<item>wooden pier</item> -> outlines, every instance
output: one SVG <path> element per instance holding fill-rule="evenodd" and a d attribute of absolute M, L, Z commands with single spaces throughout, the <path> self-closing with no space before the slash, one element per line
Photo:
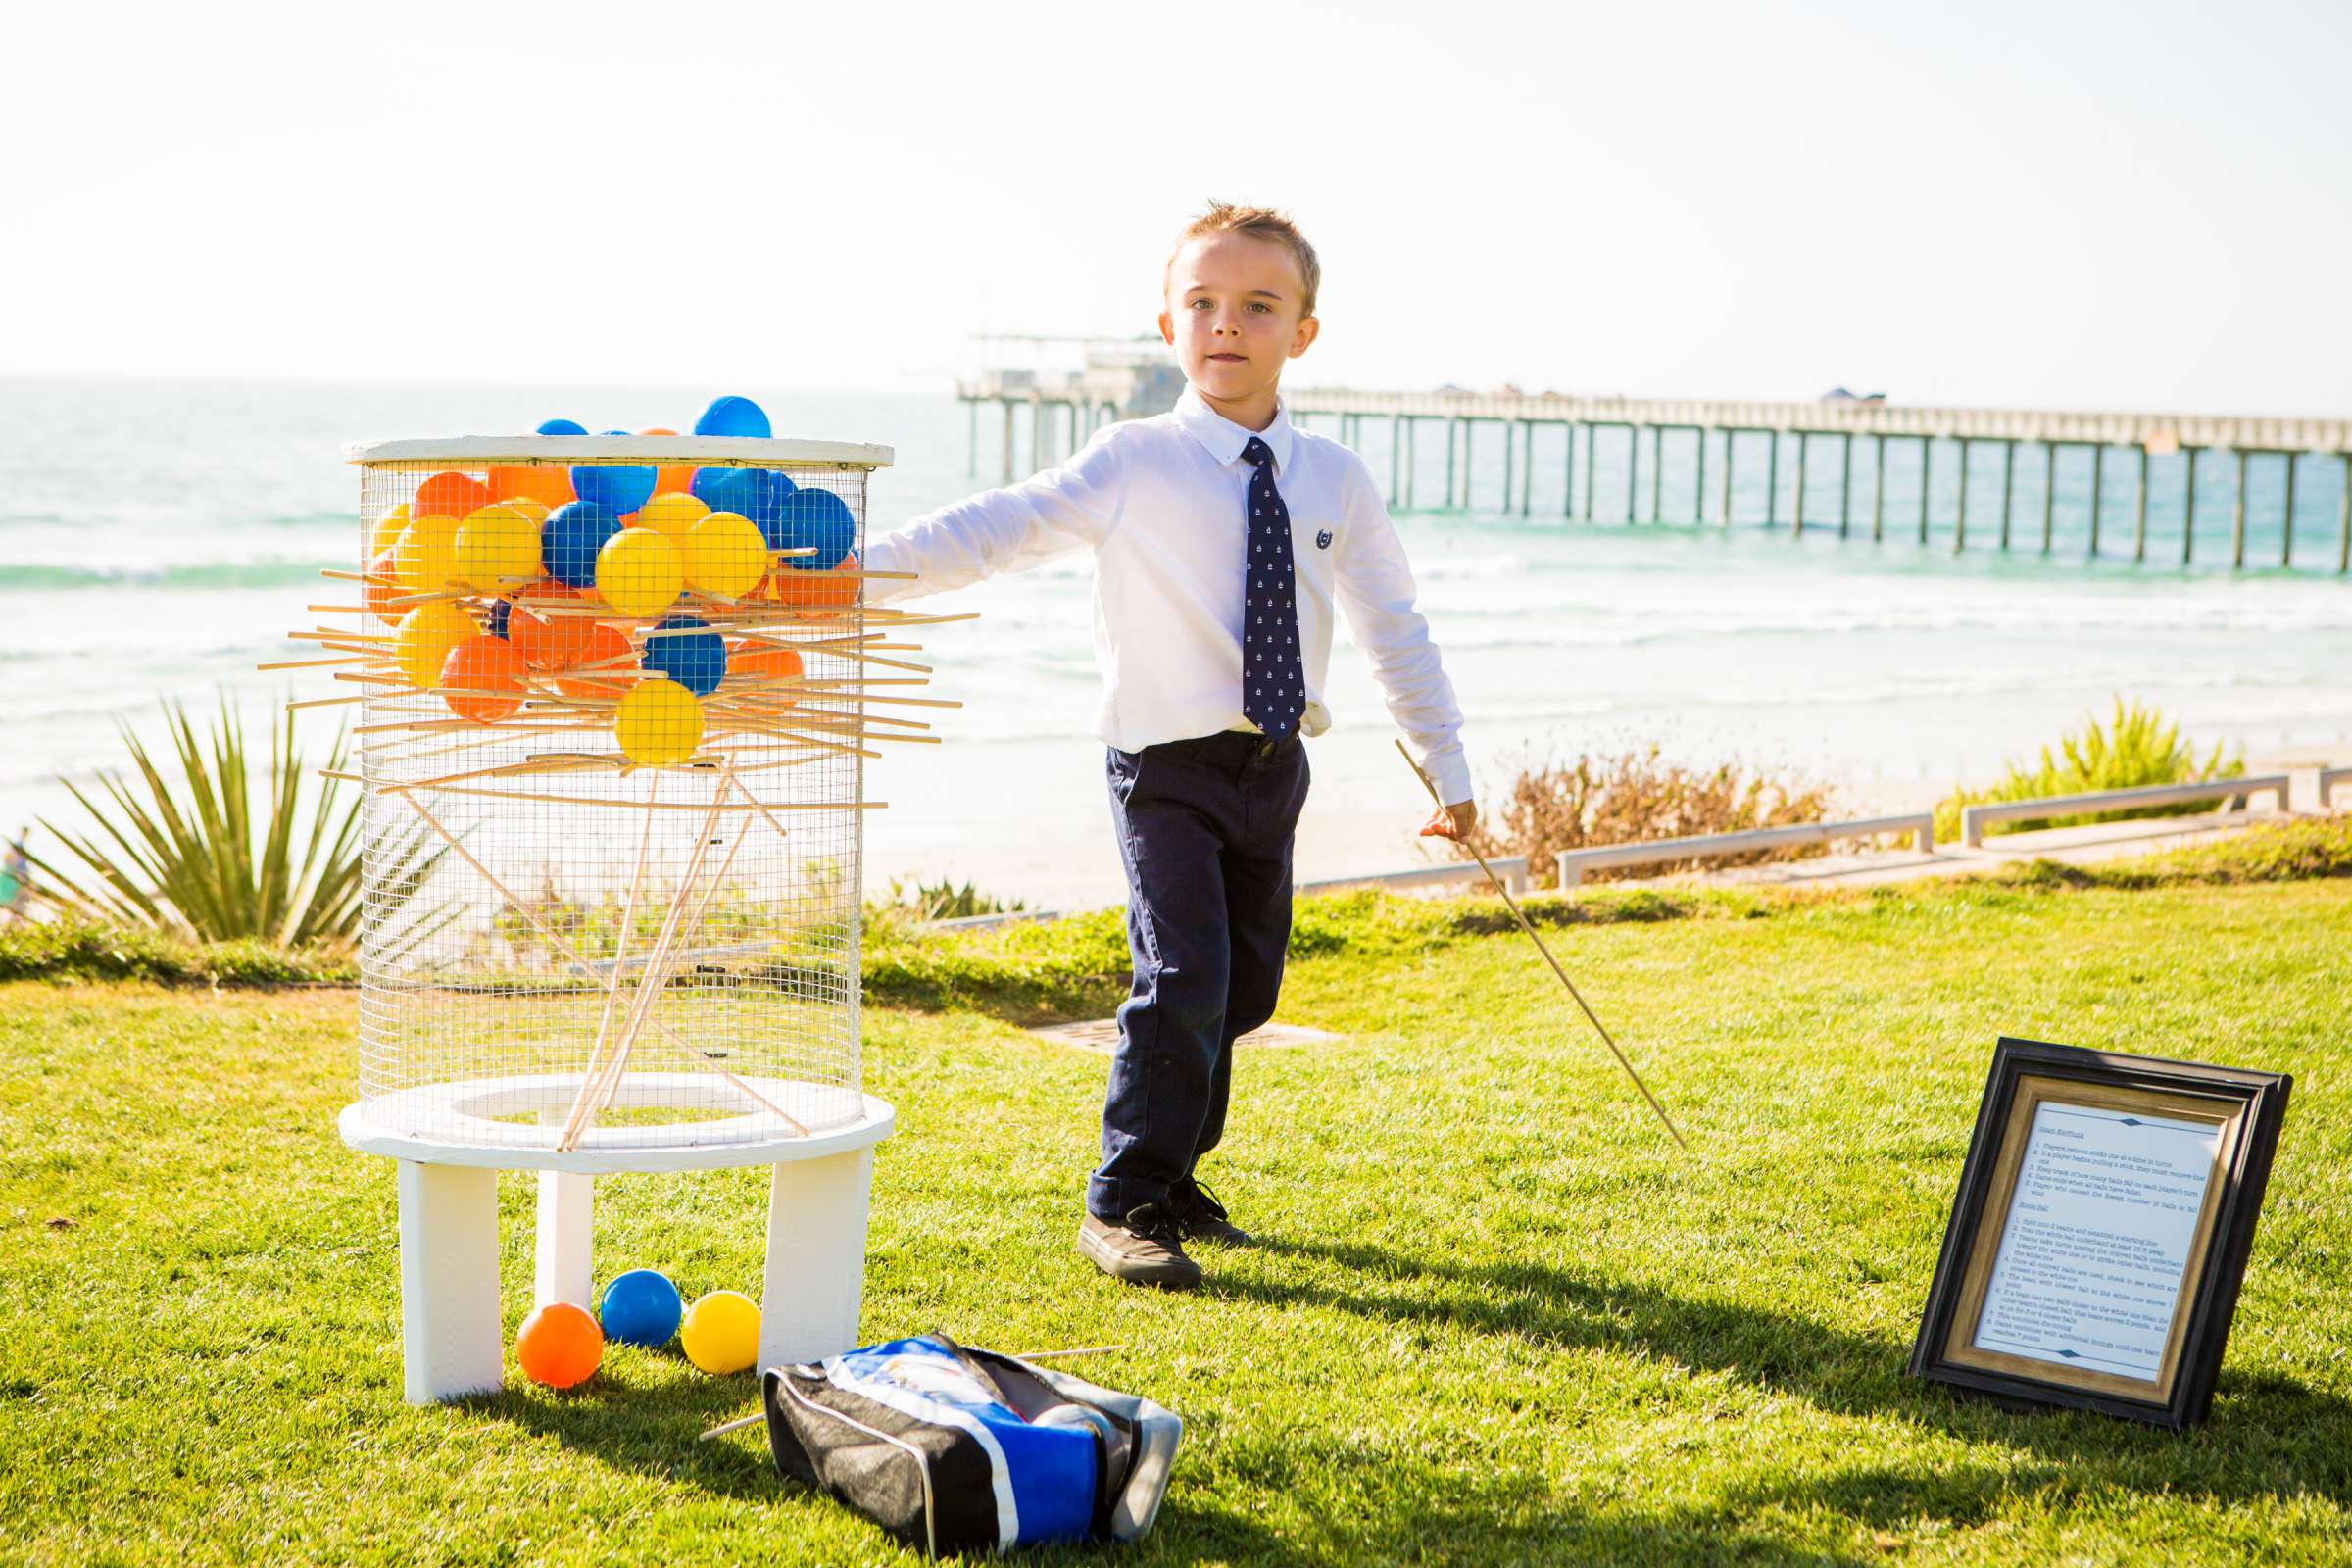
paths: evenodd
<path fill-rule="evenodd" d="M 1756 527 L 1886 539 L 1891 532 L 1929 545 L 1939 533 L 1956 555 L 1972 548 L 2052 555 L 2058 548 L 2061 465 L 2086 495 L 2067 521 L 2068 546 L 2095 558 L 2151 559 L 2150 496 L 2178 514 L 2180 564 L 2225 547 L 2231 567 L 2249 565 L 2248 466 L 2276 466 L 2282 495 L 2275 564 L 2352 575 L 2352 419 L 1925 407 L 1849 398 L 1807 403 L 1619 398 L 1447 390 L 1405 393 L 1304 386 L 1284 394 L 1295 421 L 1331 432 L 1387 470 L 1390 505 L 1396 509 L 1533 514 L 1540 464 L 1558 469 L 1557 514 L 1574 521 Z M 1032 422 L 1031 466 L 1041 468 L 1081 445 L 1102 422 L 1158 412 L 1174 395 L 1164 379 L 1145 389 L 1126 367 L 1090 367 L 1058 383 L 989 377 L 957 387 L 971 411 L 972 471 L 978 471 L 980 403 L 1001 404 L 1004 480 L 1013 478 L 1016 412 L 1025 407 Z M 1445 427 L 1444 480 L 1435 509 L 1418 469 L 1428 423 Z M 1608 519 L 1595 514 L 1597 459 L 1622 460 L 1622 495 Z M 2313 478 L 2336 480 L 2332 517 L 2298 516 L 2297 498 L 2328 500 Z M 1690 504 L 1671 519 L 1663 511 L 1669 467 Z M 1762 505 L 1739 513 L 1741 475 L 1751 491 L 1760 465 Z M 1478 465 L 1482 437 L 1502 442 L 1498 461 Z M 1932 510 L 1939 479 L 1949 506 Z M 1887 504 L 1899 492 L 1907 504 L 1899 516 Z M 1814 499 L 1836 478 L 1827 507 Z"/>

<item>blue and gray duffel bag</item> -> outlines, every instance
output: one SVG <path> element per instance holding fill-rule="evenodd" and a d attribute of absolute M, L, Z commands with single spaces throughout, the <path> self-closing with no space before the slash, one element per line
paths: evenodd
<path fill-rule="evenodd" d="M 1153 1522 L 1183 1430 L 1179 1418 L 1152 1402 L 999 1353 L 958 1346 L 941 1334 L 882 1343 L 810 1363 L 772 1368 L 763 1375 L 763 1396 L 771 1450 L 779 1471 L 827 1492 L 930 1555 L 1043 1544 L 1136 1539 Z"/>

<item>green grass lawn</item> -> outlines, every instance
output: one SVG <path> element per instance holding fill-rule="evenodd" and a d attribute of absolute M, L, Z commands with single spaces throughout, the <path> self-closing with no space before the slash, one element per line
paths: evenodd
<path fill-rule="evenodd" d="M 897 1104 L 901 1130 L 878 1152 L 864 1327 L 869 1340 L 935 1328 L 1002 1349 L 1123 1343 L 1081 1369 L 1179 1411 L 1188 1437 L 1157 1531 L 1119 1562 L 2343 1562 L 2352 1559 L 2352 1102 L 2338 1075 L 2352 1058 L 2352 885 L 2339 880 L 2123 891 L 1993 886 L 1715 908 L 1712 917 L 1563 926 L 1548 938 L 1686 1128 L 1693 1151 L 1678 1154 L 1520 936 L 1435 914 L 1322 943 L 1294 966 L 1281 1016 L 1347 1036 L 1243 1060 L 1231 1139 L 1206 1174 L 1264 1248 L 1207 1255 L 1209 1286 L 1187 1297 L 1115 1286 L 1070 1249 L 1106 1061 L 1028 1037 L 1009 1022 L 1100 1001 L 1084 984 L 938 1011 L 867 1010 L 868 1087 Z M 354 1086 L 354 995 L 29 982 L 0 987 L 0 1561 L 900 1562 L 896 1545 L 839 1506 L 775 1479 L 756 1433 L 698 1446 L 696 1431 L 752 1406 L 754 1380 L 705 1378 L 674 1355 L 615 1349 L 591 1385 L 416 1411 L 401 1403 L 393 1167 L 341 1147 L 332 1121 Z M 2292 1072 L 2297 1081 L 2210 1424 L 2180 1435 L 2081 1414 L 2013 1415 L 1902 1376 L 1990 1052 L 1999 1033 Z M 598 1271 L 661 1265 L 688 1291 L 758 1287 L 764 1183 L 742 1172 L 602 1183 Z M 528 1308 L 530 1184 L 505 1182 L 509 1327 Z M 1360 901 L 1309 918 L 1337 931 L 1387 906 Z"/>

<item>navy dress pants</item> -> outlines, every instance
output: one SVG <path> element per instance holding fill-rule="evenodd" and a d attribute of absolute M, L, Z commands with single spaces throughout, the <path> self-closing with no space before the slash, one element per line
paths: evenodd
<path fill-rule="evenodd" d="M 1133 988 L 1118 1011 L 1119 1034 L 1104 1105 L 1102 1164 L 1090 1179 L 1086 1205 L 1097 1217 L 1116 1223 L 1138 1206 L 1160 1201 L 1221 1139 L 1230 1094 L 1233 1041 L 1269 1020 L 1275 1010 L 1291 924 L 1293 835 L 1310 784 L 1303 744 L 1295 735 L 1277 743 L 1248 732 L 1228 732 L 1127 752 L 1109 749 L 1106 763 L 1112 817 L 1126 875 Z"/>

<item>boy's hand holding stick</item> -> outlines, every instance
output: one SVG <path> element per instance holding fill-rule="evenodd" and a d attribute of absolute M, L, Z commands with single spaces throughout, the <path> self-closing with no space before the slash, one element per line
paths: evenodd
<path fill-rule="evenodd" d="M 1688 1152 L 1688 1144 L 1676 1125 L 1550 953 L 1482 855 L 1463 838 L 1474 818 L 1474 808 L 1446 808 L 1435 784 L 1399 740 L 1396 747 L 1437 803 L 1438 812 L 1422 833 L 1429 836 L 1442 818 L 1457 830 L 1440 834 L 1464 843 L 1523 931 L 1537 947 L 1597 1033 L 1681 1148 Z"/>

